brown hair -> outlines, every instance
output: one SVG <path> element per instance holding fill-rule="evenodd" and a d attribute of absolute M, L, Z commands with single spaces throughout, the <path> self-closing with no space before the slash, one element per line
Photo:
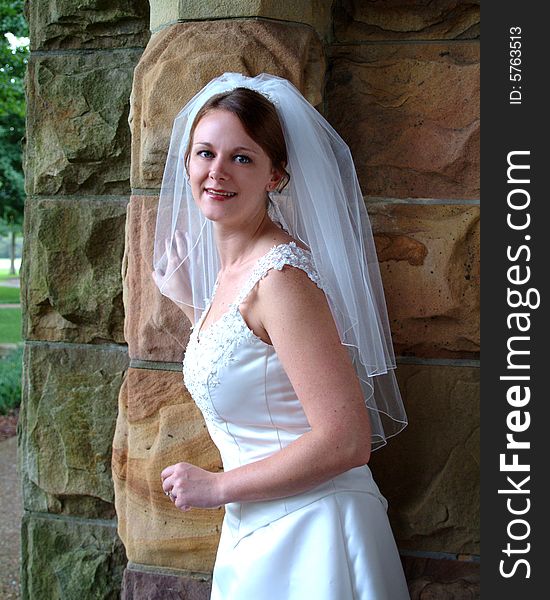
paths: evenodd
<path fill-rule="evenodd" d="M 200 108 L 192 124 L 188 144 L 184 155 L 185 163 L 187 170 L 195 129 L 202 117 L 215 110 L 225 110 L 234 114 L 238 117 L 246 132 L 265 152 L 270 159 L 273 167 L 282 172 L 283 176 L 277 187 L 278 192 L 282 190 L 290 180 L 290 176 L 285 169 L 288 159 L 283 131 L 275 108 L 271 102 L 261 94 L 248 88 L 238 87 L 228 92 L 224 92 L 213 96 Z"/>

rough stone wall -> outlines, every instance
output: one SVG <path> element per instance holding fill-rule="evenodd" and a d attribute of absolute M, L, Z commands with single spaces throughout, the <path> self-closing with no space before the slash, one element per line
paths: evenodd
<path fill-rule="evenodd" d="M 406 430 L 372 458 L 371 468 L 390 505 L 389 514 L 406 567 L 412 598 L 471 598 L 479 596 L 479 319 L 479 2 L 440 0 L 430 3 L 395 0 L 368 2 L 338 0 L 333 9 L 333 36 L 329 49 L 330 75 L 326 92 L 327 117 L 351 147 L 374 230 L 398 364 L 397 373 L 411 423 Z"/>
<path fill-rule="evenodd" d="M 25 243 L 22 271 L 23 331 L 25 342 L 23 400 L 19 426 L 19 463 L 25 511 L 22 526 L 22 599 L 118 599 L 126 559 L 123 545 L 117 536 L 111 468 L 111 455 L 119 392 L 128 363 L 124 332 L 121 266 L 124 249 L 125 214 L 129 196 L 130 155 L 129 100 L 134 69 L 149 38 L 149 7 L 146 0 L 117 0 L 107 3 L 97 0 L 33 0 L 25 5 L 30 28 L 31 52 L 27 80 L 28 105 L 25 166 L 27 199 L 25 213 Z"/>

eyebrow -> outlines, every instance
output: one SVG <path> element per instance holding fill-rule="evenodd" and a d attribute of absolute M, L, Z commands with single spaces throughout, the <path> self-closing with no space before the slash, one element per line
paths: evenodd
<path fill-rule="evenodd" d="M 255 150 L 251 148 L 242 146 L 239 146 L 235 148 L 234 147 L 233 152 L 237 152 L 244 151 L 250 153 L 258 154 L 259 153 Z M 212 144 L 208 142 L 204 142 L 198 141 L 193 143 L 193 146 L 200 145 L 202 145 L 211 148 Z"/>

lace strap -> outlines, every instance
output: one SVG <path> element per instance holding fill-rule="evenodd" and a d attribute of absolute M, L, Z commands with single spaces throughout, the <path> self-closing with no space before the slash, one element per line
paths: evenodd
<path fill-rule="evenodd" d="M 241 289 L 234 304 L 237 306 L 242 303 L 257 283 L 272 269 L 282 270 L 285 265 L 289 265 L 302 269 L 317 286 L 322 289 L 321 279 L 314 264 L 312 256 L 310 252 L 301 248 L 294 242 L 289 242 L 275 246 L 268 251 L 265 255 L 258 260 L 249 277 Z"/>

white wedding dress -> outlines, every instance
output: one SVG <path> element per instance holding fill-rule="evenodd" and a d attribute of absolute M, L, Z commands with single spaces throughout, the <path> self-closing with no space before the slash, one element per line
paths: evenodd
<path fill-rule="evenodd" d="M 367 466 L 352 469 L 307 492 L 277 500 L 227 504 L 213 576 L 212 600 L 402 600 L 409 598 L 400 560 L 386 514 L 386 502 L 374 481 Z M 184 381 L 205 419 L 210 435 L 220 451 L 225 471 L 268 457 L 295 440 L 310 428 L 299 401 L 273 347 L 260 339 L 249 329 L 238 308 L 259 280 L 274 268 L 281 270 L 285 264 L 302 269 L 321 288 L 321 282 L 308 252 L 291 242 L 275 246 L 259 260 L 235 301 L 224 315 L 205 330 L 200 330 L 217 288 L 192 331 L 183 364 Z"/>

